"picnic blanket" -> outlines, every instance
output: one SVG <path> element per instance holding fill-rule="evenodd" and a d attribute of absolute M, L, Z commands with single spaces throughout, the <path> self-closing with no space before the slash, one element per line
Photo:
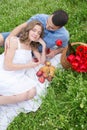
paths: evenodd
<path fill-rule="evenodd" d="M 41 97 L 46 95 L 47 91 L 47 87 L 49 86 L 49 82 L 47 80 L 46 82 L 42 84 L 40 83 L 41 85 L 42 86 L 37 88 L 38 95 L 35 96 L 32 100 L 24 101 L 20 103 L 5 105 L 1 105 L 0 108 L 0 130 L 6 130 L 8 126 L 13 120 L 16 116 L 22 112 L 24 113 L 35 112 L 37 111 L 40 106 L 42 102 L 42 98 Z M 54 58 L 53 58 L 50 60 L 51 64 L 56 67 L 60 68 L 62 67 L 60 63 L 60 60 L 61 54 L 56 55 Z M 39 65 L 39 66 L 26 72 L 26 74 L 30 76 L 34 79 L 37 80 L 37 76 L 35 75 L 36 73 L 39 69 L 39 68 L 43 66 L 44 65 Z"/>

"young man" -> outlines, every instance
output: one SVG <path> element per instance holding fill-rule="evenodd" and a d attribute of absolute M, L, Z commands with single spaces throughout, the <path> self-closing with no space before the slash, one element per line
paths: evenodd
<path fill-rule="evenodd" d="M 8 46 L 9 46 L 9 40 L 11 36 L 16 36 L 14 35 L 18 36 L 22 29 L 26 27 L 28 23 L 29 22 L 33 20 L 38 20 L 43 24 L 44 28 L 44 35 L 43 39 L 46 43 L 47 48 L 50 48 L 51 50 L 49 54 L 47 56 L 50 58 L 54 57 L 57 54 L 61 53 L 64 47 L 66 47 L 68 43 L 69 39 L 69 33 L 64 26 L 65 25 L 67 24 L 68 20 L 68 14 L 63 10 L 58 10 L 54 12 L 50 15 L 44 14 L 38 14 L 32 17 L 26 22 L 18 26 L 12 31 L 11 30 L 11 34 L 10 32 L 2 33 L 0 35 L 0 45 L 3 45 L 5 40 L 6 45 L 5 46 L 5 47 Z M 62 42 L 62 46 L 60 47 L 54 47 L 56 46 L 56 42 L 57 40 L 61 40 Z"/>

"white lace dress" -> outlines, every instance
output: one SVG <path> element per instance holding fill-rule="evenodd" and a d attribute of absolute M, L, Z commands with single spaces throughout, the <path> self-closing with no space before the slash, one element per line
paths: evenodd
<path fill-rule="evenodd" d="M 0 55 L 0 95 L 11 95 L 20 93 L 28 90 L 32 88 L 32 87 L 36 87 L 37 93 L 37 94 L 32 100 L 24 101 L 20 103 L 13 104 L 7 105 L 1 105 L 0 108 L 0 130 L 6 130 L 8 126 L 17 115 L 22 112 L 26 113 L 29 112 L 33 111 L 34 112 L 39 108 L 42 102 L 42 96 L 45 96 L 47 91 L 47 89 L 49 82 L 45 81 L 43 84 L 38 81 L 38 76 L 37 78 L 36 73 L 42 65 L 40 65 L 37 67 L 31 69 L 19 71 L 14 71 L 8 72 L 10 71 L 4 71 L 3 66 L 3 62 L 4 54 Z M 19 48 L 16 52 L 14 59 L 14 63 L 25 63 L 30 62 L 28 61 L 32 59 L 31 51 L 28 51 L 20 48 L 20 43 L 18 48 Z M 51 64 L 55 66 L 60 68 L 61 67 L 60 62 L 60 58 L 61 54 L 59 54 L 54 57 L 54 58 L 50 60 Z"/>

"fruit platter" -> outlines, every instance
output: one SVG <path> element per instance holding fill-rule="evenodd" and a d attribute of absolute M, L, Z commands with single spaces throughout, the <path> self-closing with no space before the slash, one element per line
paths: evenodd
<path fill-rule="evenodd" d="M 38 78 L 38 80 L 42 83 L 46 82 L 44 81 L 47 80 L 50 82 L 53 78 L 55 73 L 55 67 L 52 65 L 51 64 L 49 61 L 46 61 L 44 66 L 39 69 L 36 74 Z"/>

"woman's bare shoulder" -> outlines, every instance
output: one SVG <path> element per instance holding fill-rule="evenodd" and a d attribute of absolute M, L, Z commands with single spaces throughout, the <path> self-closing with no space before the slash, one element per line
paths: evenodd
<path fill-rule="evenodd" d="M 18 48 L 18 41 L 19 41 L 18 37 L 14 36 L 13 35 L 10 39 L 10 47 L 16 49 Z"/>

